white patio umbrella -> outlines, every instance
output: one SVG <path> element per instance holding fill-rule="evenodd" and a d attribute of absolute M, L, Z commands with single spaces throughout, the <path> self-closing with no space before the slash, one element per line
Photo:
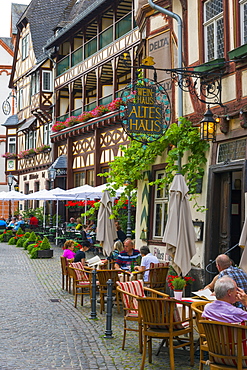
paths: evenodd
<path fill-rule="evenodd" d="M 239 246 L 242 248 L 244 248 L 241 258 L 240 262 L 239 267 L 246 272 L 247 272 L 247 247 L 246 249 L 247 241 L 247 218 L 246 218 L 243 226 L 239 242 Z"/>
<path fill-rule="evenodd" d="M 98 240 L 102 246 L 104 255 L 105 255 L 109 256 L 112 251 L 114 247 L 114 240 L 117 239 L 117 234 L 114 219 L 109 218 L 112 213 L 112 204 L 110 196 L 108 192 L 109 191 L 105 191 L 100 202 L 100 207 L 98 212 L 97 225 L 97 229 L 96 240 Z"/>
<path fill-rule="evenodd" d="M 25 200 L 27 199 L 27 195 L 21 193 L 14 190 L 7 192 L 0 192 L 0 200 Z"/>
<path fill-rule="evenodd" d="M 56 195 L 51 194 L 49 190 L 44 189 L 33 193 L 31 193 L 27 196 L 27 200 L 40 200 L 45 201 L 52 200 L 56 200 L 58 199 L 54 196 Z M 44 229 L 45 227 L 45 217 L 46 203 L 44 203 L 44 211 L 43 224 Z"/>
<path fill-rule="evenodd" d="M 97 197 L 101 198 L 103 195 L 103 193 L 106 189 L 107 191 L 107 184 L 103 184 L 92 188 L 91 198 L 92 197 L 94 198 Z M 125 188 L 126 187 L 120 187 L 120 188 L 116 190 L 116 196 L 119 196 L 124 192 Z"/>
<path fill-rule="evenodd" d="M 195 255 L 196 251 L 195 245 L 196 237 L 195 231 L 193 225 L 188 197 L 188 193 L 189 189 L 185 182 L 184 177 L 180 174 L 176 174 L 171 185 L 169 193 L 170 193 L 168 218 L 162 242 L 166 242 L 167 253 L 173 258 L 172 265 L 179 276 L 182 272 L 183 277 L 191 270 L 191 258 Z"/>

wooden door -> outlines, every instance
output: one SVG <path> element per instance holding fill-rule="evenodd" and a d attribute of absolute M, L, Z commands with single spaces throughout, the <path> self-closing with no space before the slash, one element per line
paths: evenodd
<path fill-rule="evenodd" d="M 225 253 L 231 246 L 231 174 L 232 173 L 228 172 L 223 173 L 219 174 L 220 178 L 220 198 L 218 199 L 219 205 L 219 231 L 218 250 L 218 254 Z"/>

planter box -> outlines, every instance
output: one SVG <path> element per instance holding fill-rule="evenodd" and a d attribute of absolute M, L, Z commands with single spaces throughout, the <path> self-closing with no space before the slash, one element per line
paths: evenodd
<path fill-rule="evenodd" d="M 37 253 L 37 258 L 52 258 L 53 256 L 53 250 L 49 249 L 47 250 L 38 250 Z"/>
<path fill-rule="evenodd" d="M 228 52 L 229 58 L 231 59 L 235 59 L 240 58 L 247 57 L 247 44 L 245 44 L 232 50 Z"/>

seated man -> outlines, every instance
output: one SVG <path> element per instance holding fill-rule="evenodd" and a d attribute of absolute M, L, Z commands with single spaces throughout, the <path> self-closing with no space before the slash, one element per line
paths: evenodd
<path fill-rule="evenodd" d="M 30 218 L 29 223 L 31 227 L 32 225 L 32 228 L 37 228 L 38 226 L 39 221 L 37 217 L 36 217 L 32 214 L 30 214 Z"/>
<path fill-rule="evenodd" d="M 156 257 L 151 254 L 148 246 L 142 246 L 140 249 L 140 253 L 142 257 L 141 264 L 140 266 L 135 266 L 135 270 L 137 271 L 144 272 L 143 280 L 146 282 L 149 280 L 149 271 L 144 271 L 147 270 L 148 270 L 150 266 L 150 263 L 159 263 L 159 261 Z"/>
<path fill-rule="evenodd" d="M 246 294 L 247 294 L 247 274 L 241 269 L 237 267 L 232 266 L 232 264 L 231 260 L 227 255 L 223 254 L 220 254 L 216 259 L 216 266 L 219 272 L 220 273 L 216 276 L 215 276 L 211 283 L 204 288 L 208 288 L 213 291 L 214 290 L 214 286 L 217 279 L 222 277 L 226 275 L 231 277 L 236 283 L 239 288 L 243 289 Z"/>
<path fill-rule="evenodd" d="M 75 218 L 71 217 L 69 223 L 67 224 L 67 228 L 70 229 L 75 229 L 75 228 L 77 225 L 76 221 L 75 223 Z"/>
<path fill-rule="evenodd" d="M 131 267 L 132 264 L 136 262 L 137 259 L 141 257 L 140 253 L 138 250 L 134 249 L 134 245 L 133 241 L 129 238 L 127 238 L 124 242 L 124 251 L 120 252 L 117 259 L 116 258 L 116 262 L 114 266 L 115 269 L 121 269 L 125 270 L 130 271 Z"/>
<path fill-rule="evenodd" d="M 23 219 L 22 220 L 22 216 L 19 216 L 19 218 L 17 222 L 16 222 L 14 227 L 13 230 L 15 232 L 20 228 L 18 227 L 23 227 L 20 225 L 24 225 L 25 223 Z"/>
<path fill-rule="evenodd" d="M 74 262 L 82 262 L 83 266 L 85 263 L 85 259 L 86 257 L 85 252 L 87 252 L 88 251 L 90 247 L 90 243 L 86 240 L 83 240 L 81 243 L 81 247 L 79 251 L 77 251 L 74 258 Z"/>
<path fill-rule="evenodd" d="M 225 276 L 218 279 L 215 285 L 215 294 L 217 299 L 213 302 L 206 305 L 202 314 L 202 317 L 210 320 L 219 321 L 230 323 L 240 323 L 247 320 L 247 312 L 233 305 L 236 301 L 240 301 L 246 308 L 247 304 L 247 296 L 243 290 L 237 287 L 236 282 L 230 277 Z"/>

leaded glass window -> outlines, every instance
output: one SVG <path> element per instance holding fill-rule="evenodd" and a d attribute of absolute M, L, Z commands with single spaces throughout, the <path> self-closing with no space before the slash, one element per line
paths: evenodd
<path fill-rule="evenodd" d="M 241 43 L 242 45 L 247 43 L 247 0 L 241 0 L 239 1 L 240 5 L 240 15 L 241 33 Z"/>
<path fill-rule="evenodd" d="M 205 56 L 206 62 L 215 59 L 224 57 L 224 33 L 223 10 L 223 0 L 208 0 L 204 5 L 204 22 L 205 44 Z"/>
<path fill-rule="evenodd" d="M 229 162 L 246 158 L 246 139 L 240 139 L 242 140 L 237 140 L 225 143 L 219 144 L 217 156 L 217 163 L 229 163 Z"/>

